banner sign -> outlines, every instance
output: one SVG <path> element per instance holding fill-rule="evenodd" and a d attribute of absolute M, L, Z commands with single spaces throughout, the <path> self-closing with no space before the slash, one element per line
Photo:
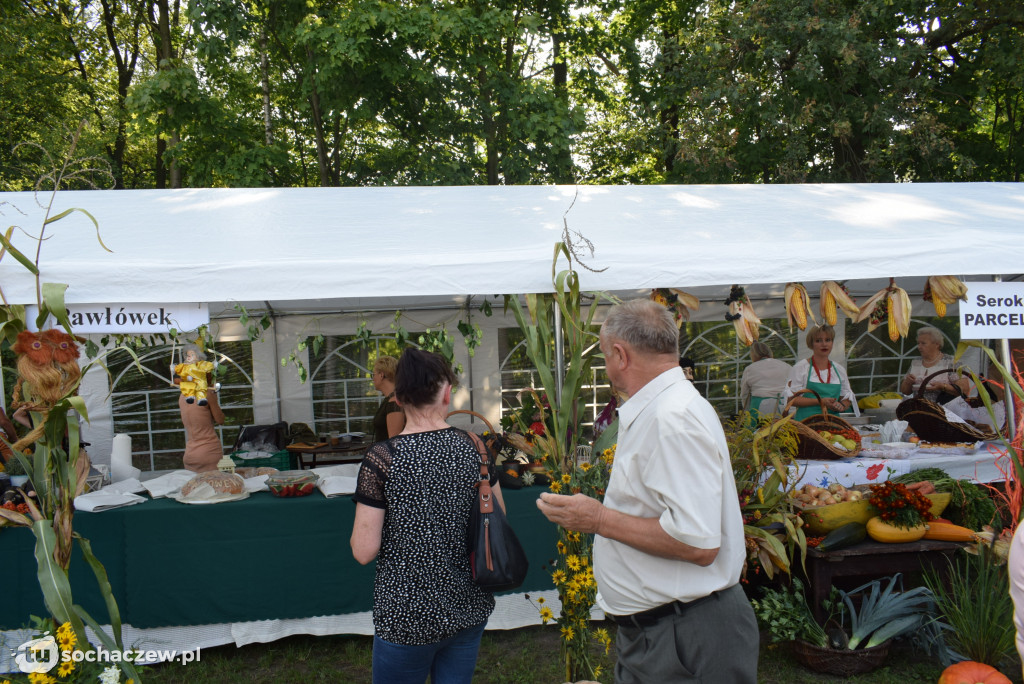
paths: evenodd
<path fill-rule="evenodd" d="M 968 282 L 967 301 L 959 304 L 961 339 L 1024 339 L 1024 282 Z"/>
<path fill-rule="evenodd" d="M 180 332 L 196 330 L 200 326 L 209 324 L 209 312 L 207 303 L 194 304 L 172 303 L 168 304 L 74 304 L 66 307 L 75 334 L 102 333 L 135 334 L 154 333 L 168 333 L 172 328 Z M 34 323 L 38 309 L 34 306 L 27 307 L 27 321 Z"/>

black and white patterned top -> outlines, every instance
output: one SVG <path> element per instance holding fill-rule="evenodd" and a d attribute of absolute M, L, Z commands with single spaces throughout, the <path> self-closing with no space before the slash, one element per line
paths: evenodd
<path fill-rule="evenodd" d="M 440 430 L 401 435 L 373 445 L 361 464 L 354 501 L 386 510 L 375 574 L 373 618 L 376 636 L 394 644 L 421 645 L 441 641 L 466 628 L 478 625 L 487 619 L 494 608 L 494 596 L 476 586 L 471 577 L 467 546 L 467 537 L 471 508 L 476 504 L 476 483 L 480 478 L 479 453 L 467 433 L 454 427 Z"/>

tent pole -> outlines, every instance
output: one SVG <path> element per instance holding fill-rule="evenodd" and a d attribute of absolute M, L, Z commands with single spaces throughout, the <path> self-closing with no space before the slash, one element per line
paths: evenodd
<path fill-rule="evenodd" d="M 275 391 L 276 395 L 274 404 L 275 414 L 275 423 L 281 421 L 281 395 L 280 366 L 276 362 L 274 365 Z M 275 361 L 280 359 L 275 312 L 273 308 L 268 300 L 263 300 L 271 319 L 273 331 L 273 352 Z"/>
<path fill-rule="evenodd" d="M 1016 428 L 1014 398 L 1012 392 L 1008 391 L 1006 384 L 1008 378 L 1004 378 L 1004 408 L 1006 415 L 1005 424 L 1008 437 L 1012 440 L 1015 438 Z M 998 340 L 1000 360 L 1007 373 L 1012 376 L 1013 369 L 1008 338 Z M 1002 282 L 1002 275 L 993 275 L 993 282 Z"/>
<path fill-rule="evenodd" d="M 562 315 L 560 307 L 556 304 L 554 311 L 555 351 L 555 371 L 556 375 L 555 400 L 560 405 L 562 396 L 564 376 L 564 340 L 562 330 Z"/>
<path fill-rule="evenodd" d="M 469 409 L 475 413 L 474 390 L 473 356 L 467 355 L 469 395 Z M 465 303 L 466 319 L 467 325 L 472 326 L 470 304 L 472 299 L 472 295 L 468 295 Z M 471 417 L 471 422 L 475 421 L 475 417 Z"/>

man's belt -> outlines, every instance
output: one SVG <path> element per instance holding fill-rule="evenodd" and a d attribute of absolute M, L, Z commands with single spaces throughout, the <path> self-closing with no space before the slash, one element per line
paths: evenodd
<path fill-rule="evenodd" d="M 620 615 L 606 614 L 606 617 L 619 626 L 629 626 L 639 628 L 643 628 L 654 624 L 664 617 L 672 614 L 681 615 L 696 606 L 716 596 L 719 592 L 713 593 L 688 602 L 675 601 L 633 614 L 627 615 Z"/>

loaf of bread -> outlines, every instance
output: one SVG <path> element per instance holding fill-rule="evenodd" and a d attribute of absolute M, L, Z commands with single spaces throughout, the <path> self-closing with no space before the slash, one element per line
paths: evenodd
<path fill-rule="evenodd" d="M 245 491 L 244 479 L 237 474 L 218 471 L 208 471 L 196 475 L 181 488 L 181 495 L 186 497 L 201 485 L 209 485 L 216 494 L 239 494 Z"/>

